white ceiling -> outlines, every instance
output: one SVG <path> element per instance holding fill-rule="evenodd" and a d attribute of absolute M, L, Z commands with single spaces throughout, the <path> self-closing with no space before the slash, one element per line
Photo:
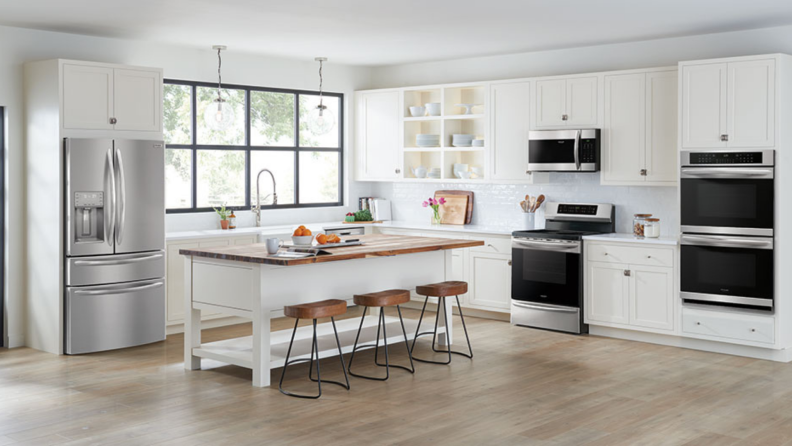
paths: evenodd
<path fill-rule="evenodd" d="M 214 44 L 225 44 L 233 51 L 312 60 L 314 56 L 327 56 L 333 64 L 382 65 L 565 48 L 768 27 L 792 24 L 792 0 L 338 0 L 50 0 L 0 0 L 0 24 L 87 35 L 137 39 L 206 48 Z"/>

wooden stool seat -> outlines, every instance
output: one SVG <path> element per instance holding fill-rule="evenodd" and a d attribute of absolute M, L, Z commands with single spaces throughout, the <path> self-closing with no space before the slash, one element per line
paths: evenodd
<path fill-rule="evenodd" d="M 330 317 L 345 314 L 347 310 L 347 302 L 343 300 L 333 299 L 288 306 L 284 307 L 284 316 L 300 319 L 313 319 Z"/>
<path fill-rule="evenodd" d="M 357 305 L 368 307 L 382 307 L 400 305 L 410 301 L 410 290 L 392 289 L 394 290 L 389 290 L 377 292 L 358 295 L 353 295 L 354 303 Z"/>
<path fill-rule="evenodd" d="M 420 286 L 416 287 L 416 293 L 423 296 L 439 297 L 458 296 L 467 293 L 468 289 L 468 283 L 461 281 L 447 281 L 438 283 Z"/>

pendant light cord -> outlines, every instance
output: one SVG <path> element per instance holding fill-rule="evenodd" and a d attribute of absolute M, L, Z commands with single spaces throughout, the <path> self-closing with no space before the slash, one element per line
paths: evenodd
<path fill-rule="evenodd" d="M 221 92 L 222 84 L 221 69 L 222 63 L 221 52 L 221 48 L 217 48 L 218 60 L 218 101 L 222 101 Z"/>
<path fill-rule="evenodd" d="M 323 72 L 322 74 L 323 66 L 323 61 L 320 60 L 319 63 L 320 63 L 319 72 L 320 84 L 320 88 L 319 92 L 320 102 L 319 107 L 321 108 L 323 105 Z"/>

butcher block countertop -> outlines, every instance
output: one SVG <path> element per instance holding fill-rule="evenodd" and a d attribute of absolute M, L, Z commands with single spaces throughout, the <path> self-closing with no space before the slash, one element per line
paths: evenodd
<path fill-rule="evenodd" d="M 289 266 L 338 261 L 398 255 L 464 248 L 484 245 L 484 241 L 394 235 L 372 234 L 345 237 L 341 238 L 352 238 L 361 240 L 364 245 L 332 248 L 327 249 L 331 254 L 305 258 L 291 259 L 272 257 L 267 252 L 265 244 L 259 244 L 197 249 L 182 249 L 178 252 L 183 255 L 242 262 L 272 265 Z"/>

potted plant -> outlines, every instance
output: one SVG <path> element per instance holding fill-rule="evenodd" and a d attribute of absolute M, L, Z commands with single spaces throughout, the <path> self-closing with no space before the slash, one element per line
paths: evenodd
<path fill-rule="evenodd" d="M 228 218 L 231 213 L 231 211 L 225 208 L 225 202 L 220 209 L 213 207 L 214 211 L 220 216 L 221 229 L 226 230 L 229 228 L 229 222 Z"/>
<path fill-rule="evenodd" d="M 430 198 L 422 203 L 422 207 L 431 207 L 433 213 L 431 223 L 437 225 L 442 224 L 442 218 L 439 211 L 440 207 L 445 204 L 446 200 L 442 197 L 438 199 Z"/>
<path fill-rule="evenodd" d="M 350 212 L 346 214 L 345 218 L 345 222 L 354 222 L 355 220 L 355 214 L 354 214 L 351 212 Z"/>

